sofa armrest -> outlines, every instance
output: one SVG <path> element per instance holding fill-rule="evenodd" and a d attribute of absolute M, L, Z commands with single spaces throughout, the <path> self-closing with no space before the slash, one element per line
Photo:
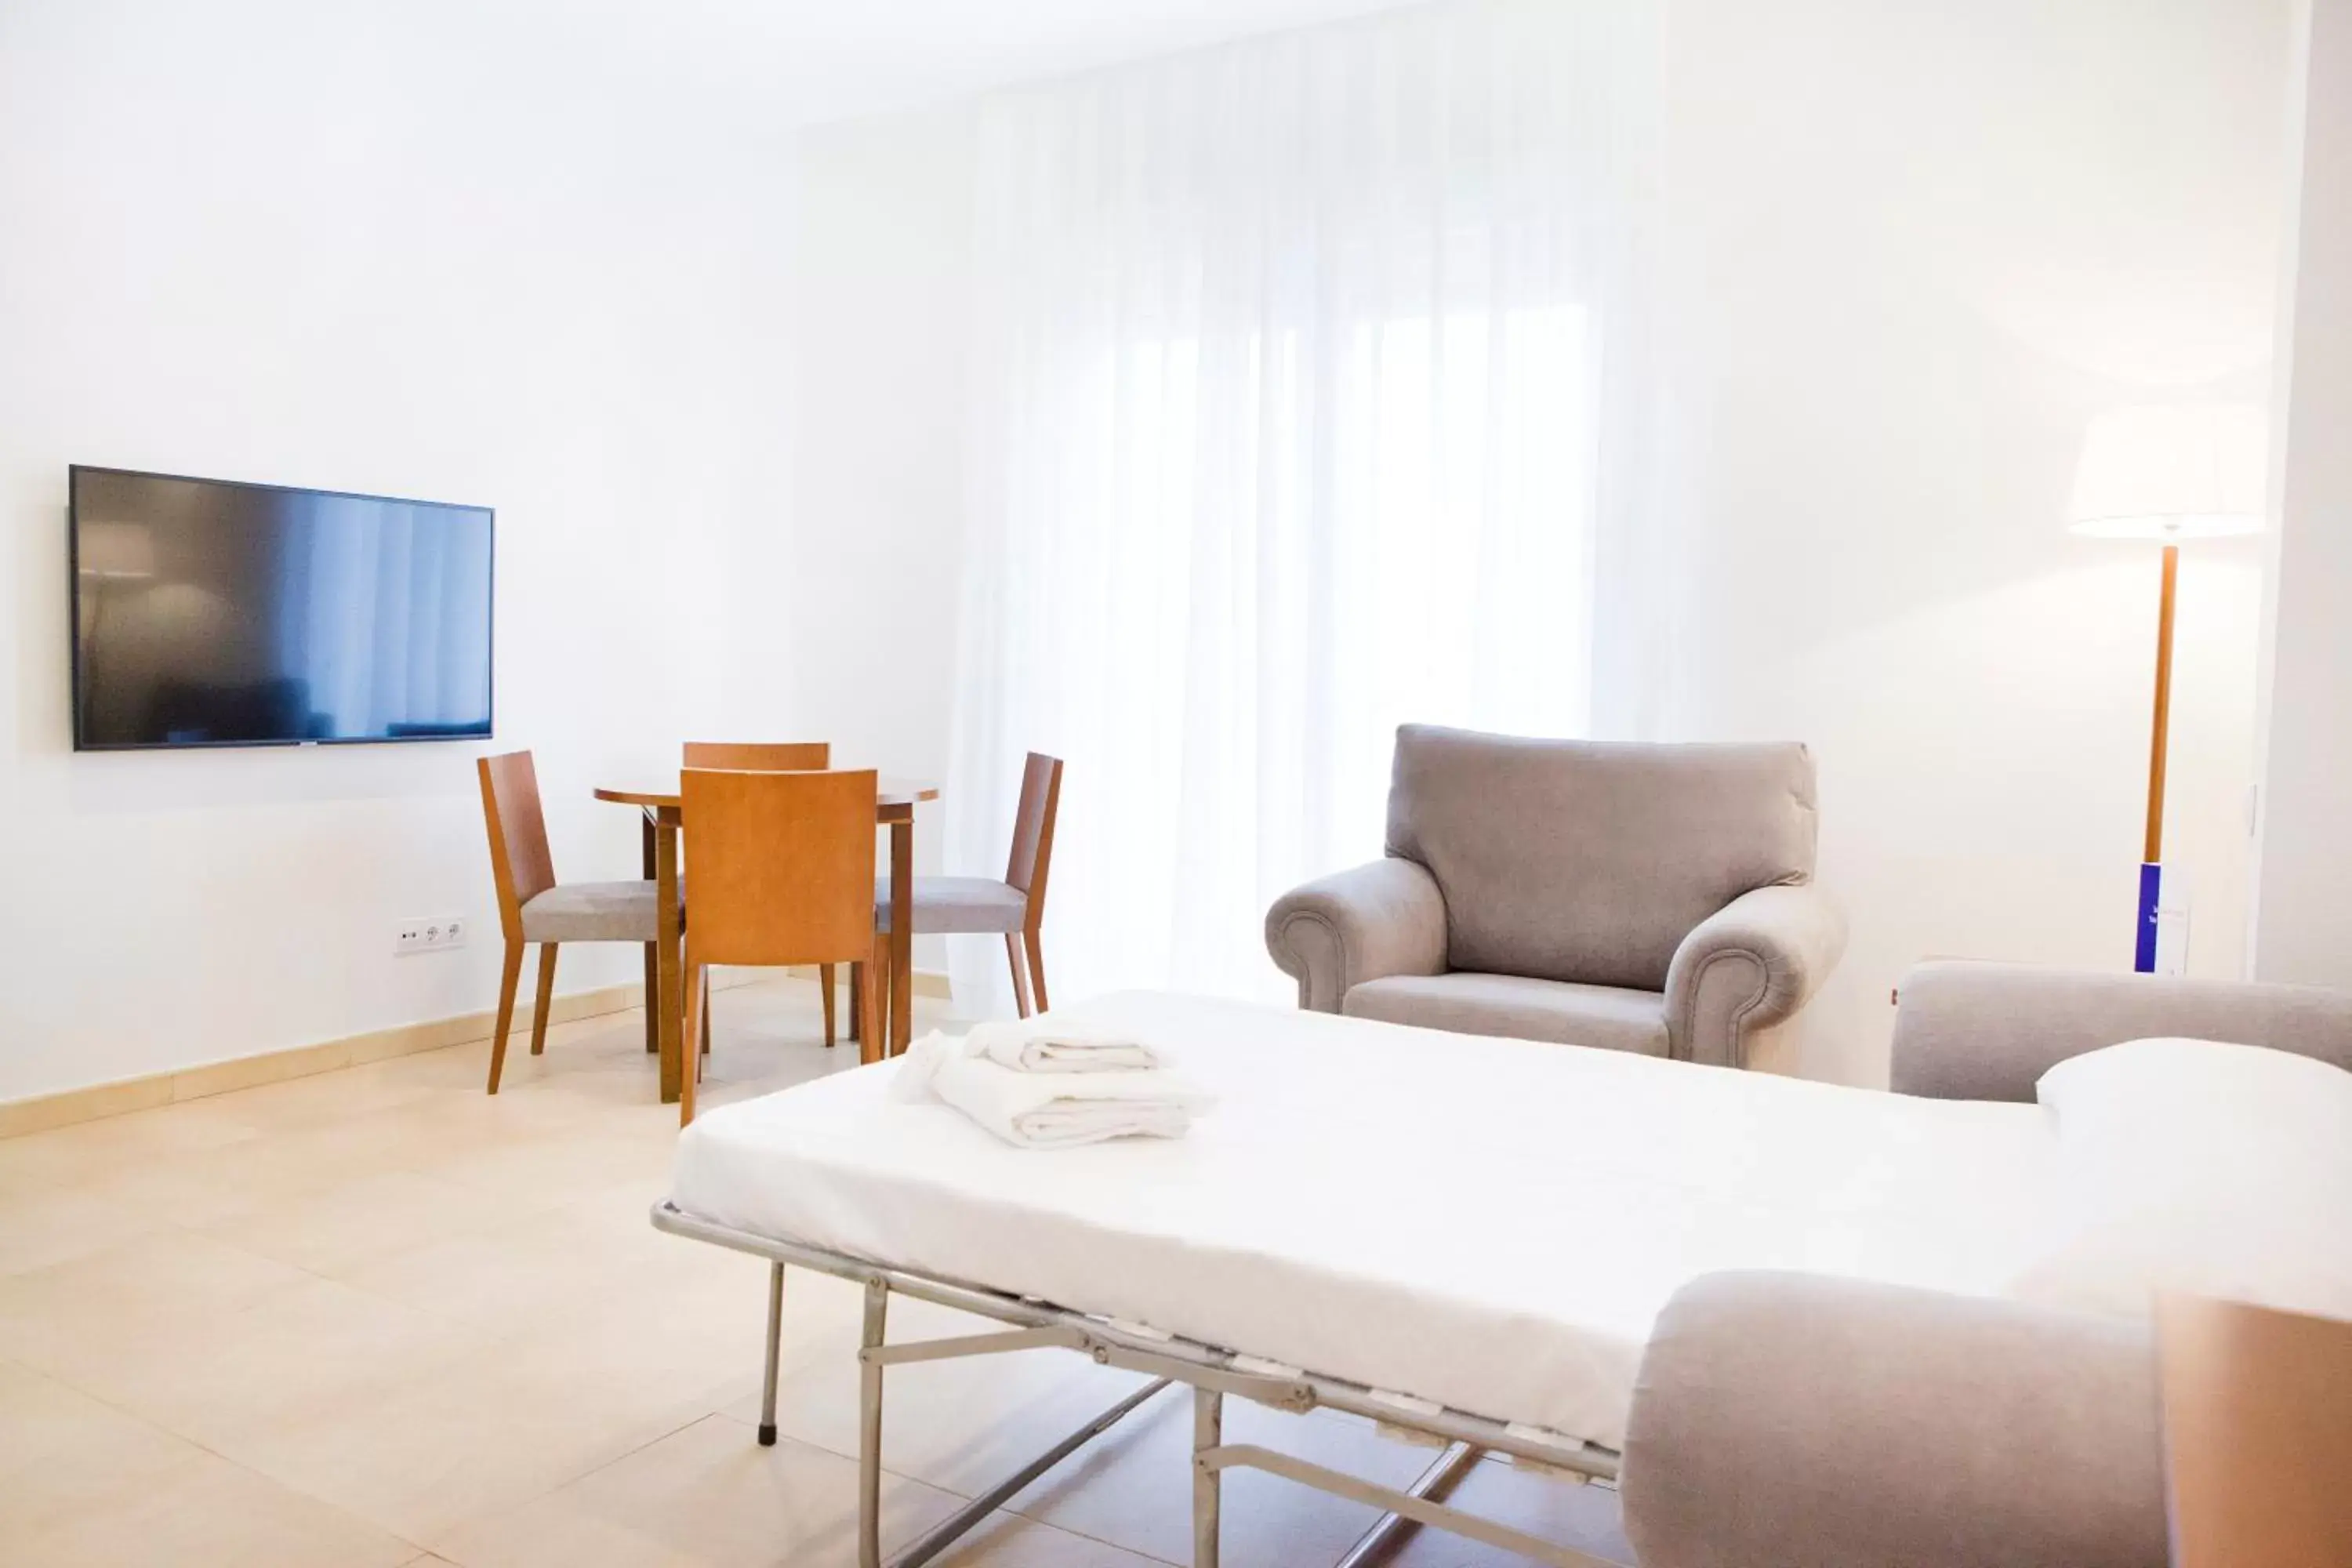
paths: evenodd
<path fill-rule="evenodd" d="M 1409 858 L 1389 858 L 1308 882 L 1276 900 L 1267 913 L 1265 940 L 1276 964 L 1298 981 L 1301 1008 L 1337 1013 L 1348 988 L 1364 981 L 1393 975 L 1431 975 L 1444 972 L 1447 944 L 1446 910 L 1437 882 L 1425 868 Z"/>
<path fill-rule="evenodd" d="M 1897 1092 L 1935 1098 L 2031 1101 L 2040 1075 L 2059 1062 L 2090 1050 L 2136 1038 L 2175 1036 L 2266 1046 L 2352 1068 L 2352 993 L 2315 987 L 2083 971 L 2001 963 L 1937 961 L 1916 965 L 1902 979 L 1894 1032 L 1891 1087 Z"/>
<path fill-rule="evenodd" d="M 1839 909 L 1818 887 L 1808 883 L 1758 888 L 1733 900 L 1686 935 L 1671 963 L 1664 993 L 1671 1053 L 1678 1058 L 1730 1067 L 1748 1066 L 1749 1043 L 1756 1035 L 1792 1017 L 1818 989 L 1844 951 L 1847 926 Z"/>
<path fill-rule="evenodd" d="M 1808 1568 L 2162 1568 L 2168 1558 L 2157 1370 L 2147 1326 L 2007 1302 L 1796 1274 L 1734 1273 L 1703 1277 L 1677 1292 L 1657 1321 L 1639 1373 L 1620 1479 L 1625 1530 L 1643 1568 L 1751 1568 L 1758 1564 L 1804 1564 Z"/>

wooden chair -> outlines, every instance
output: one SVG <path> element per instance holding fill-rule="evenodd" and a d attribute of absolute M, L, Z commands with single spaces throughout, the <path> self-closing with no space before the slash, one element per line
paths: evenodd
<path fill-rule="evenodd" d="M 1003 933 L 1019 1015 L 1024 1018 L 1049 1006 L 1041 948 L 1042 921 L 1064 762 L 1033 752 L 1027 757 L 1005 876 L 1002 882 L 982 878 L 928 877 L 915 879 L 912 901 L 915 934 Z M 876 926 L 883 933 L 891 929 L 887 879 L 881 879 L 876 888 Z M 877 950 L 887 963 L 887 942 Z"/>
<path fill-rule="evenodd" d="M 683 763 L 685 767 L 715 770 L 772 772 L 824 771 L 831 767 L 829 742 L 718 742 L 688 741 L 683 745 Z"/>
<path fill-rule="evenodd" d="M 688 741 L 683 744 L 683 762 L 686 768 L 735 771 L 769 772 L 825 771 L 831 767 L 829 742 L 718 742 Z M 824 1044 L 828 1047 L 835 1046 L 836 1017 L 836 970 L 834 964 L 824 964 L 820 973 Z M 862 1026 L 856 1002 L 861 978 L 853 966 L 851 1037 L 859 1038 Z"/>
<path fill-rule="evenodd" d="M 554 874 L 531 752 L 525 751 L 477 760 L 506 952 L 487 1089 L 492 1095 L 499 1090 L 526 943 L 541 943 L 530 1053 L 543 1053 L 559 946 L 568 942 L 609 941 L 654 943 L 658 931 L 656 888 L 651 880 L 560 884 Z"/>
<path fill-rule="evenodd" d="M 877 942 L 872 915 L 877 786 L 874 772 L 752 772 L 688 769 L 682 786 L 684 835 L 695 846 L 694 909 L 686 950 L 686 1038 L 698 1037 L 709 1016 L 708 969 L 713 963 L 751 966 L 852 963 L 865 1019 L 877 1018 L 873 956 Z M 692 1121 L 699 1059 L 682 1083 L 681 1125 Z M 862 1061 L 881 1057 L 880 1030 L 869 1028 L 860 1041 Z"/>

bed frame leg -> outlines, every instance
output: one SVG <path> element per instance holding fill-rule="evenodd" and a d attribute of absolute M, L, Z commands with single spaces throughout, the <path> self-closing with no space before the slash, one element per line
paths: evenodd
<path fill-rule="evenodd" d="M 778 1262 L 772 1264 L 769 1294 L 764 1375 L 758 1440 L 761 1447 L 773 1447 L 777 1440 L 776 1409 L 777 1405 L 784 1279 L 784 1264 Z"/>
<path fill-rule="evenodd" d="M 1207 1452 L 1222 1446 L 1222 1393 L 1198 1386 L 1194 1390 L 1193 1540 L 1192 1568 L 1219 1568 L 1220 1545 L 1221 1471 L 1210 1466 L 1205 1459 Z"/>
<path fill-rule="evenodd" d="M 860 1431 L 858 1522 L 860 1568 L 882 1568 L 879 1531 L 882 1425 L 883 1366 L 877 1360 L 860 1358 Z M 861 1344 L 869 1350 L 884 1345 L 888 1288 L 879 1278 L 868 1279 L 866 1286 Z"/>

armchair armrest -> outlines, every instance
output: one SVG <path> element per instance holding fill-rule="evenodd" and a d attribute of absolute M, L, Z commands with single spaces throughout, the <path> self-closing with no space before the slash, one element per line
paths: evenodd
<path fill-rule="evenodd" d="M 1671 962 L 1664 992 L 1671 1051 L 1676 1058 L 1715 1065 L 1745 1067 L 1756 1036 L 1792 1017 L 1819 988 L 1843 952 L 1847 931 L 1843 913 L 1819 887 L 1807 883 L 1757 888 L 1735 900 L 1688 933 Z"/>
<path fill-rule="evenodd" d="M 2168 1559 L 2157 1368 L 2147 1326 L 2007 1302 L 1796 1274 L 1734 1273 L 1704 1277 L 1679 1290 L 1658 1320 L 1639 1373 L 1620 1480 L 1626 1532 L 1643 1568 L 1742 1568 L 1753 1564 L 1804 1564 L 1808 1568 L 2161 1568 Z"/>
<path fill-rule="evenodd" d="M 2072 1056 L 2138 1037 L 2179 1036 L 2264 1046 L 2352 1067 L 2352 994 L 2316 987 L 2090 972 L 2002 963 L 1938 961 L 1916 965 L 1902 980 L 1893 1040 L 1892 1088 L 1897 1092 L 1935 1098 L 2031 1101 L 2041 1073 Z"/>
<path fill-rule="evenodd" d="M 1266 915 L 1265 941 L 1276 965 L 1298 981 L 1301 1008 L 1337 1013 L 1348 988 L 1361 982 L 1393 975 L 1432 975 L 1445 969 L 1447 942 L 1445 905 L 1437 884 L 1426 868 L 1409 858 L 1389 858 L 1308 882 L 1276 900 Z"/>

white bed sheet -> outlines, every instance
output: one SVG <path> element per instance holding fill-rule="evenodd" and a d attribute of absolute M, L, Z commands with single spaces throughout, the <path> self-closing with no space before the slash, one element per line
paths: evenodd
<path fill-rule="evenodd" d="M 897 1062 L 853 1070 L 705 1114 L 680 1139 L 672 1199 L 686 1213 L 747 1231 L 1040 1300 L 1492 1417 L 1621 1447 L 1638 1362 L 1655 1315 L 1680 1284 L 1712 1270 L 1766 1268 L 1829 1273 L 1979 1295 L 2000 1295 L 2030 1257 L 2053 1149 L 2038 1106 L 1937 1101 L 1557 1045 L 1471 1037 L 1188 996 L 1132 992 L 1059 1012 L 1135 1030 L 1221 1097 L 1184 1141 L 1133 1140 L 1053 1152 L 1010 1148 L 942 1104 L 897 1102 L 887 1093 Z"/>

